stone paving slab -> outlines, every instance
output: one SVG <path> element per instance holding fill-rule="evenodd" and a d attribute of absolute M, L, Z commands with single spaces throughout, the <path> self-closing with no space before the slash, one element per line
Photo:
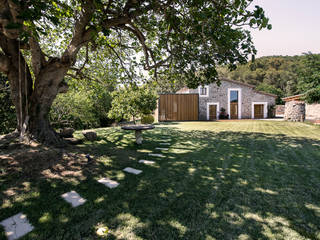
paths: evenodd
<path fill-rule="evenodd" d="M 126 167 L 128 168 L 123 169 L 123 171 L 137 175 L 143 172 L 142 171 L 142 170 L 135 169 L 130 167 Z"/>
<path fill-rule="evenodd" d="M 161 139 L 158 141 L 163 142 L 167 142 L 173 140 L 171 139 Z"/>
<path fill-rule="evenodd" d="M 7 236 L 8 240 L 14 240 L 19 238 L 25 235 L 33 230 L 34 228 L 29 222 L 26 216 L 22 213 L 19 213 L 15 215 L 0 222 L 0 226 L 1 225 L 4 227 L 6 236 Z"/>
<path fill-rule="evenodd" d="M 151 156 L 156 157 L 166 157 L 162 154 L 150 153 L 147 155 Z"/>
<path fill-rule="evenodd" d="M 63 199 L 72 205 L 72 207 L 77 207 L 85 203 L 86 201 L 86 199 L 82 198 L 78 193 L 74 191 L 70 191 L 70 192 L 65 193 L 61 195 Z"/>
<path fill-rule="evenodd" d="M 146 160 L 139 160 L 139 163 L 142 163 L 148 165 L 156 163 L 154 161 Z"/>
<path fill-rule="evenodd" d="M 101 178 L 103 179 L 99 179 L 98 182 L 106 186 L 107 187 L 113 189 L 111 188 L 116 188 L 119 184 L 119 183 L 110 179 L 106 178 Z"/>
<path fill-rule="evenodd" d="M 166 148 L 157 147 L 154 149 L 158 150 L 162 150 L 167 151 L 170 149 Z"/>
<path fill-rule="evenodd" d="M 171 143 L 161 142 L 161 143 L 158 144 L 162 145 L 171 145 Z"/>

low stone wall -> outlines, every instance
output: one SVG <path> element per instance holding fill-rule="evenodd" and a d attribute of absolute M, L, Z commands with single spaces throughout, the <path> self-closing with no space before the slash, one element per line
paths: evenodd
<path fill-rule="evenodd" d="M 306 104 L 305 110 L 306 112 L 306 119 L 309 120 L 320 120 L 320 104 L 315 103 L 313 104 Z"/>
<path fill-rule="evenodd" d="M 291 121 L 304 121 L 305 119 L 305 103 L 300 101 L 290 101 L 285 103 L 285 109 L 284 120 Z"/>

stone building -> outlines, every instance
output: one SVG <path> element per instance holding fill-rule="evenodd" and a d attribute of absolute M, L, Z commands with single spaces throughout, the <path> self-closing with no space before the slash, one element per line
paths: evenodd
<path fill-rule="evenodd" d="M 255 90 L 255 86 L 232 80 L 228 79 L 221 79 L 220 87 L 215 83 L 205 86 L 200 86 L 196 89 L 183 88 L 176 93 L 181 94 L 198 94 L 199 98 L 198 110 L 199 114 L 198 120 L 215 120 L 223 117 L 231 119 L 268 118 L 268 107 L 275 106 L 275 100 L 277 96 L 275 95 Z"/>
<path fill-rule="evenodd" d="M 315 122 L 318 122 L 320 119 L 320 104 L 318 103 L 308 104 L 304 102 L 303 98 L 304 94 L 300 94 L 298 95 L 290 96 L 282 99 L 285 101 L 285 107 L 284 120 L 291 121 L 302 121 L 307 120 Z"/>

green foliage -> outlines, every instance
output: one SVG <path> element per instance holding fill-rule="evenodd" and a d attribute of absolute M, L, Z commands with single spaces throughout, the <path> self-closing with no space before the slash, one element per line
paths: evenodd
<path fill-rule="evenodd" d="M 267 117 L 270 118 L 274 118 L 275 117 L 276 109 L 275 105 L 268 105 L 267 113 Z"/>
<path fill-rule="evenodd" d="M 7 78 L 5 77 L 0 73 L 0 134 L 5 134 L 13 131 L 16 127 L 16 121 L 15 108 L 10 98 L 10 90 Z"/>
<path fill-rule="evenodd" d="M 51 109 L 50 116 L 52 122 L 55 126 L 60 127 L 66 124 L 71 127 L 73 127 L 76 129 L 93 128 L 99 126 L 99 123 L 94 114 L 94 104 L 88 96 L 86 92 L 72 90 L 65 94 L 58 95 L 53 104 Z"/>
<path fill-rule="evenodd" d="M 136 86 L 124 87 L 117 90 L 112 93 L 113 100 L 111 104 L 112 106 L 108 114 L 109 117 L 118 121 L 123 120 L 130 120 L 131 116 L 134 120 L 137 118 L 152 113 L 156 108 L 156 102 L 158 97 L 155 91 L 149 85 L 144 85 L 140 87 Z"/>
<path fill-rule="evenodd" d="M 306 102 L 310 104 L 315 103 L 320 103 L 320 86 L 317 87 L 312 89 L 311 89 L 305 93 L 305 94 L 303 98 Z"/>
<path fill-rule="evenodd" d="M 69 126 L 78 129 L 94 128 L 97 127 L 106 126 L 109 122 L 107 116 L 110 106 L 111 99 L 110 95 L 107 90 L 102 90 L 98 91 L 81 89 L 83 90 L 72 89 L 65 94 L 60 94 L 55 100 L 52 106 L 50 114 L 50 118 L 54 126 L 58 128 L 65 126 Z"/>
<path fill-rule="evenodd" d="M 141 122 L 143 124 L 152 124 L 154 121 L 155 120 L 153 115 L 144 115 L 143 117 L 142 115 Z"/>
<path fill-rule="evenodd" d="M 222 107 L 220 110 L 219 119 L 228 119 L 229 118 L 229 114 L 227 114 L 226 109 Z"/>
<path fill-rule="evenodd" d="M 301 56 L 276 56 L 262 57 L 243 65 L 238 65 L 237 69 L 233 71 L 228 71 L 226 67 L 219 67 L 219 75 L 222 77 L 226 77 L 235 80 L 258 86 L 260 90 L 275 94 L 278 96 L 277 102 L 280 103 L 280 97 L 293 95 L 306 92 L 305 87 L 310 89 L 319 83 L 319 63 L 320 55 L 309 54 Z"/>
<path fill-rule="evenodd" d="M 298 76 L 299 76 L 299 81 L 298 88 L 300 91 L 300 93 L 303 93 L 313 88 L 316 88 L 320 86 L 320 54 L 313 54 L 309 52 L 309 53 L 305 54 L 304 63 L 304 68 L 300 69 Z M 316 92 L 316 90 L 313 91 Z"/>

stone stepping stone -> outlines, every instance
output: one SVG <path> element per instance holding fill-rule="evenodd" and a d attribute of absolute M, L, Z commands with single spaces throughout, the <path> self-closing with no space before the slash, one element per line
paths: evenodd
<path fill-rule="evenodd" d="M 144 163 L 142 164 L 150 165 L 156 163 L 154 161 L 146 160 L 139 160 L 139 163 Z"/>
<path fill-rule="evenodd" d="M 15 215 L 0 222 L 0 226 L 1 225 L 4 227 L 5 231 L 5 235 L 7 236 L 8 240 L 14 240 L 19 238 L 25 235 L 33 230 L 34 228 L 29 222 L 26 216 L 22 213 L 19 213 Z"/>
<path fill-rule="evenodd" d="M 85 203 L 86 201 L 86 199 L 82 198 L 78 193 L 74 191 L 70 191 L 70 192 L 65 193 L 61 195 L 63 199 L 72 205 L 72 207 L 77 207 Z"/>
<path fill-rule="evenodd" d="M 103 179 L 99 179 L 98 182 L 102 184 L 111 189 L 114 188 L 116 188 L 119 184 L 119 183 L 110 179 L 106 178 L 101 178 Z"/>
<path fill-rule="evenodd" d="M 163 142 L 158 144 L 162 145 L 171 145 L 171 143 L 167 143 L 166 143 Z"/>
<path fill-rule="evenodd" d="M 142 170 L 135 169 L 130 167 L 126 167 L 128 168 L 123 169 L 123 171 L 137 175 L 143 172 L 142 171 Z"/>
<path fill-rule="evenodd" d="M 166 157 L 162 154 L 149 153 L 148 155 L 150 156 L 157 157 Z"/>
<path fill-rule="evenodd" d="M 154 149 L 159 150 L 168 151 L 170 149 L 166 148 L 157 147 Z"/>

